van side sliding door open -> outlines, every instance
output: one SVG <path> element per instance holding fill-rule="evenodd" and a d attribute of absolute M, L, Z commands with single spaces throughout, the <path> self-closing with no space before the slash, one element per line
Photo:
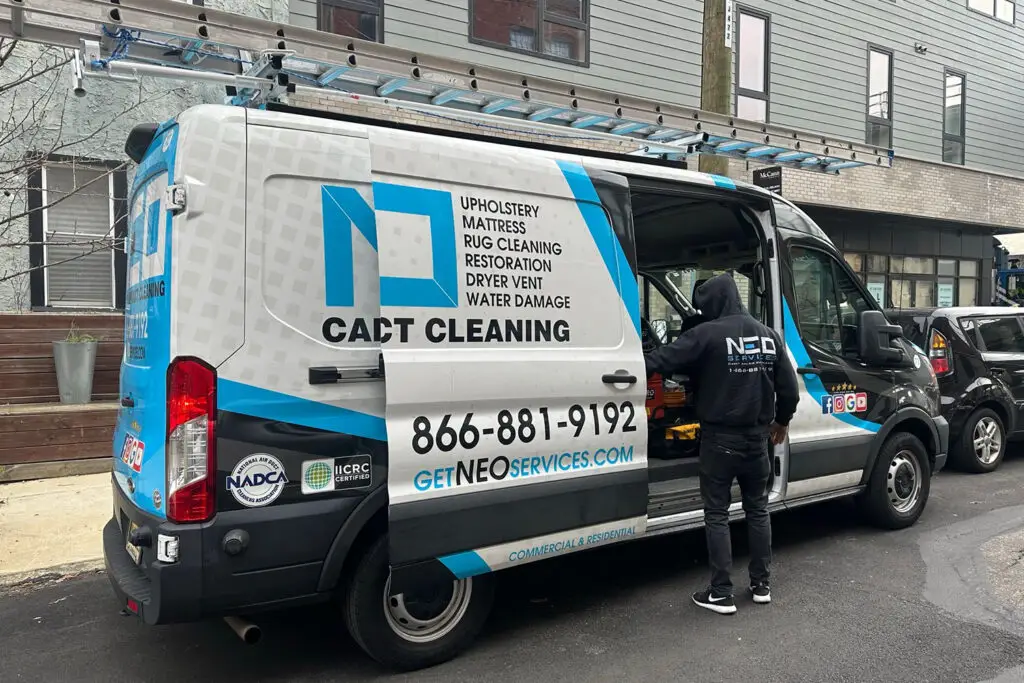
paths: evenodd
<path fill-rule="evenodd" d="M 381 313 L 393 332 L 383 343 L 387 397 L 386 416 L 389 447 L 389 526 L 393 592 L 409 577 L 463 578 L 644 533 L 647 506 L 645 379 L 638 329 L 639 307 L 635 276 L 612 227 L 612 212 L 603 207 L 593 180 L 579 163 L 546 158 L 508 157 L 508 148 L 394 131 L 370 137 L 380 273 Z M 617 212 L 629 215 L 627 191 Z"/>

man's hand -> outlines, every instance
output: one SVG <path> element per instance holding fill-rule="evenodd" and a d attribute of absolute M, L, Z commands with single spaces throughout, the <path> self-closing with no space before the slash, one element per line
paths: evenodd
<path fill-rule="evenodd" d="M 784 426 L 774 422 L 769 426 L 770 439 L 774 445 L 781 445 L 786 438 L 788 430 L 788 426 Z"/>

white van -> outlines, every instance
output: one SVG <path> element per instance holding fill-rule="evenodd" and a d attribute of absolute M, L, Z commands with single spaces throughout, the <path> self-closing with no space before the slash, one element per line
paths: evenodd
<path fill-rule="evenodd" d="M 337 599 L 352 636 L 372 657 L 400 669 L 420 668 L 454 657 L 478 635 L 492 603 L 494 571 L 601 545 L 699 527 L 703 522 L 696 468 L 697 427 L 690 411 L 686 377 L 657 378 L 649 403 L 642 348 L 667 343 L 695 313 L 684 291 L 698 278 L 730 271 L 741 283 L 749 312 L 782 333 L 801 381 L 802 396 L 787 444 L 773 450 L 772 510 L 843 496 L 859 496 L 872 520 L 888 529 L 912 525 L 927 504 L 930 476 L 945 464 L 948 435 L 930 362 L 893 327 L 820 229 L 792 204 L 752 186 L 666 164 L 332 119 L 318 114 L 205 105 L 188 109 L 170 123 L 136 127 L 125 148 L 139 164 L 130 197 L 128 286 L 120 416 L 113 446 L 114 516 L 104 529 L 105 565 L 122 606 L 152 625 L 225 616 L 250 640 L 259 630 L 243 617 L 271 609 Z"/>

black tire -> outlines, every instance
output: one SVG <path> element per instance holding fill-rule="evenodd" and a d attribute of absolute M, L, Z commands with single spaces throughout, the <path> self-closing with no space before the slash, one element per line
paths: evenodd
<path fill-rule="evenodd" d="M 358 561 L 346 586 L 343 609 L 347 629 L 358 645 L 371 657 L 387 667 L 402 671 L 416 670 L 436 665 L 452 659 L 470 646 L 482 629 L 491 610 L 494 596 L 494 575 L 481 575 L 454 584 L 470 590 L 460 616 L 456 621 L 450 621 L 447 631 L 434 640 L 414 642 L 400 635 L 389 622 L 389 611 L 385 607 L 384 596 L 389 577 L 388 550 L 387 536 L 382 536 L 375 541 Z"/>
<path fill-rule="evenodd" d="M 931 468 L 925 447 L 915 435 L 904 432 L 896 432 L 887 438 L 880 451 L 865 492 L 861 499 L 862 509 L 871 523 L 880 528 L 892 530 L 907 528 L 915 523 L 925 508 L 930 491 Z M 914 483 L 906 481 L 908 472 L 914 474 L 919 484 L 915 498 L 913 493 Z M 905 494 L 906 509 L 897 503 Z"/>
<path fill-rule="evenodd" d="M 1007 438 L 1005 427 L 1003 421 L 995 411 L 989 408 L 983 407 L 974 411 L 964 423 L 963 430 L 950 449 L 950 462 L 956 469 L 971 473 L 987 473 L 996 470 L 1000 465 L 1006 452 Z M 975 431 L 984 422 L 990 425 L 997 430 L 999 443 L 998 452 L 995 458 L 986 462 L 979 454 L 974 447 Z"/>

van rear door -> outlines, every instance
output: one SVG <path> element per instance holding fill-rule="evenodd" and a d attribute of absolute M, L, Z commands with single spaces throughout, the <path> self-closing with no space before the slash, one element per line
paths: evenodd
<path fill-rule="evenodd" d="M 579 162 L 516 154 L 507 147 L 400 132 L 370 133 L 380 274 L 381 312 L 392 333 L 382 341 L 387 394 L 386 415 L 389 449 L 390 550 L 393 588 L 412 576 L 401 568 L 429 569 L 425 575 L 461 578 L 644 533 L 647 501 L 645 387 L 639 332 L 639 298 L 635 272 L 624 254 L 633 250 L 630 233 L 618 240 L 609 216 L 629 217 L 628 185 L 622 177 L 586 171 Z M 613 184 L 619 192 L 598 192 Z M 601 206 L 603 197 L 619 206 Z"/>
<path fill-rule="evenodd" d="M 124 350 L 120 378 L 121 405 L 113 442 L 114 476 L 125 496 L 143 511 L 161 518 L 165 516 L 160 498 L 166 497 L 163 460 L 166 424 L 166 373 L 170 350 L 170 246 L 173 217 L 164 202 L 165 191 L 174 172 L 178 126 L 171 123 L 160 128 L 136 172 L 130 198 L 127 241 L 127 280 L 126 284 Z"/>

